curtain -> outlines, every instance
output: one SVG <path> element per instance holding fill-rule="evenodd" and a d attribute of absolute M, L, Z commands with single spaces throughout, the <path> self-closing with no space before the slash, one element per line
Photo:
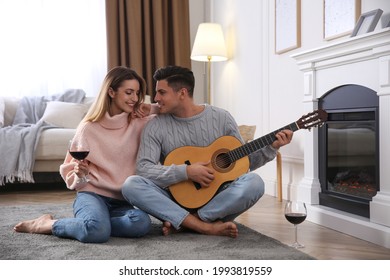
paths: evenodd
<path fill-rule="evenodd" d="M 106 12 L 108 60 L 107 64 L 109 69 L 116 66 L 127 66 L 132 68 L 144 77 L 147 82 L 148 88 L 148 92 L 152 97 L 154 91 L 153 74 L 156 69 L 168 65 L 178 65 L 191 68 L 190 53 L 189 10 L 189 5 L 188 0 L 106 0 Z"/>
<path fill-rule="evenodd" d="M 0 77 L 1 87 L 0 96 L 49 95 L 62 92 L 70 88 L 79 88 L 84 90 L 88 95 L 93 96 L 97 94 L 107 70 L 107 53 L 105 11 L 105 0 L 12 0 L 8 1 L 0 1 L 0 37 L 2 41 L 0 45 Z"/>

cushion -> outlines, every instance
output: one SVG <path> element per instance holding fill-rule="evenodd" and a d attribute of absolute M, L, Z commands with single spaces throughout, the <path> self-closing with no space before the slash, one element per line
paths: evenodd
<path fill-rule="evenodd" d="M 73 137 L 76 131 L 75 129 L 59 128 L 57 129 L 49 129 L 43 130 L 42 134 L 41 134 L 35 155 L 35 160 L 64 160 L 68 149 L 69 142 Z"/>
<path fill-rule="evenodd" d="M 66 128 L 76 128 L 86 113 L 88 108 L 86 105 L 78 103 L 72 103 L 56 101 L 48 102 L 43 117 L 42 115 L 42 119 L 46 122 L 55 126 Z"/>
<path fill-rule="evenodd" d="M 244 141 L 244 143 L 247 143 L 253 140 L 254 139 L 255 129 L 256 131 L 256 126 L 240 125 L 239 127 L 239 131 Z"/>
<path fill-rule="evenodd" d="M 5 103 L 4 114 L 4 127 L 12 125 L 20 99 L 17 97 L 3 97 L 4 105 Z"/>
<path fill-rule="evenodd" d="M 2 97 L 0 97 L 0 127 L 1 129 L 4 125 L 4 119 L 5 109 L 5 105 L 4 101 Z"/>

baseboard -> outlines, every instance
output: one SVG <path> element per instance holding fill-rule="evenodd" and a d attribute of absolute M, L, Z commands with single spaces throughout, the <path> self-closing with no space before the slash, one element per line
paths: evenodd
<path fill-rule="evenodd" d="M 36 172 L 38 173 L 33 173 L 34 183 L 20 183 L 22 182 L 7 183 L 0 187 L 0 192 L 19 191 L 42 190 L 55 190 L 67 188 L 62 178 L 58 172 Z"/>
<path fill-rule="evenodd" d="M 307 220 L 309 221 L 355 237 L 390 249 L 390 228 L 376 223 L 371 222 L 368 218 L 364 217 L 319 205 L 306 205 L 308 211 Z"/>

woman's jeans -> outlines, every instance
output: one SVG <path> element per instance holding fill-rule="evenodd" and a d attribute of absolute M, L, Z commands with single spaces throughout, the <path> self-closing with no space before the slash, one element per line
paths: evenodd
<path fill-rule="evenodd" d="M 264 182 L 258 174 L 252 172 L 242 175 L 234 181 L 220 188 L 218 192 L 207 204 L 200 208 L 196 212 L 200 219 L 206 222 L 223 221 L 231 221 L 255 204 L 261 197 L 264 193 Z M 175 202 L 168 190 L 164 190 L 149 180 L 140 176 L 134 175 L 127 178 L 122 189 L 122 194 L 127 201 L 140 209 L 163 221 L 169 221 L 178 230 L 182 222 L 187 216 L 190 213 Z"/>
<path fill-rule="evenodd" d="M 138 209 L 136 209 L 126 201 L 119 200 L 98 195 L 91 192 L 78 192 L 73 205 L 74 218 L 65 218 L 57 220 L 52 227 L 52 233 L 56 236 L 66 238 L 76 239 L 84 243 L 100 243 L 107 242 L 110 236 L 123 237 L 140 237 L 145 235 L 150 231 L 151 225 L 151 221 L 149 215 Z"/>

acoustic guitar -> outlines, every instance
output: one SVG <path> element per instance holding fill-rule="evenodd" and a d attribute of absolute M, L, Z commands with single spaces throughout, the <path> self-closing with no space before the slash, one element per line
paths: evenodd
<path fill-rule="evenodd" d="M 210 145 L 206 147 L 183 146 L 174 150 L 168 154 L 163 164 L 167 166 L 174 164 L 177 165 L 185 164 L 189 165 L 196 162 L 206 162 L 210 161 L 209 167 L 213 169 L 215 178 L 208 187 L 201 187 L 199 183 L 189 180 L 180 182 L 169 187 L 170 192 L 178 204 L 186 208 L 192 209 L 201 207 L 209 202 L 216 193 L 222 184 L 234 180 L 249 171 L 249 160 L 248 155 L 264 147 L 273 143 L 276 139 L 276 134 L 280 131 L 286 129 L 294 131 L 301 129 L 309 129 L 316 126 L 322 125 L 327 119 L 327 113 L 320 109 L 303 116 L 297 121 L 243 145 L 238 139 L 232 136 L 223 136 L 217 139 Z"/>

